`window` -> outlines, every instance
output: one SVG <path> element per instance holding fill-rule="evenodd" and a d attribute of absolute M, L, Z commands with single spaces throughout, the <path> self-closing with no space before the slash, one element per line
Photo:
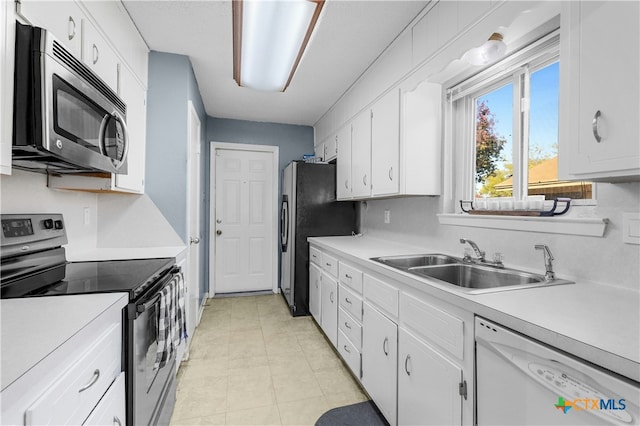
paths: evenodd
<path fill-rule="evenodd" d="M 509 57 L 450 89 L 448 93 L 452 103 L 454 138 L 458 158 L 463 170 L 457 174 L 464 179 L 458 193 L 463 200 L 485 198 L 510 198 L 517 201 L 532 198 L 551 200 L 561 197 L 583 200 L 593 198 L 591 182 L 558 181 L 559 68 L 559 37 L 557 31 L 515 53 Z"/>

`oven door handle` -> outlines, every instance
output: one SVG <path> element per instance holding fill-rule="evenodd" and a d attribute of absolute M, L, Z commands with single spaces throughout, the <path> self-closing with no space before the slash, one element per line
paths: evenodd
<path fill-rule="evenodd" d="M 140 304 L 136 303 L 134 313 L 133 318 L 137 318 L 141 314 L 157 303 L 159 301 L 162 289 L 163 289 L 179 275 L 180 269 L 179 267 L 173 267 L 170 274 L 163 283 L 154 296 L 153 296 L 145 302 Z"/>
<path fill-rule="evenodd" d="M 142 304 L 137 304 L 136 307 L 136 316 L 144 312 L 154 305 L 159 301 L 161 293 L 159 291 L 156 295 L 146 302 Z"/>

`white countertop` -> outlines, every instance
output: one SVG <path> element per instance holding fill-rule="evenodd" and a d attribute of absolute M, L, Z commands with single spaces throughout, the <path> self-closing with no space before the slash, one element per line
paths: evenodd
<path fill-rule="evenodd" d="M 174 247 L 155 247 L 133 248 L 98 248 L 90 250 L 76 251 L 67 247 L 66 252 L 67 259 L 72 262 L 85 261 L 119 260 L 130 259 L 143 259 L 152 258 L 177 257 L 186 250 L 186 246 L 178 246 Z"/>
<path fill-rule="evenodd" d="M 127 304 L 127 293 L 104 293 L 98 294 L 40 297 L 0 300 L 0 326 L 1 332 L 0 365 L 1 389 L 3 390 L 51 353 L 111 306 L 118 304 L 122 308 Z"/>
<path fill-rule="evenodd" d="M 319 237 L 309 238 L 309 242 L 323 249 L 332 251 L 347 260 L 358 264 L 436 297 L 506 326 L 538 340 L 637 381 L 640 381 L 640 292 L 632 290 L 583 282 L 572 284 L 478 294 L 465 294 L 450 286 L 428 281 L 369 260 L 373 257 L 405 254 L 428 253 L 443 253 L 436 248 L 411 246 L 364 236 L 356 238 L 348 237 Z"/>

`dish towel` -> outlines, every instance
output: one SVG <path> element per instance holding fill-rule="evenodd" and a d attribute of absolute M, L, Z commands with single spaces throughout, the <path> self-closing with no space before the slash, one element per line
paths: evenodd
<path fill-rule="evenodd" d="M 154 371 L 165 366 L 172 357 L 180 343 L 187 338 L 186 317 L 184 310 L 185 289 L 183 273 L 178 273 L 167 286 L 160 290 L 159 305 L 157 321 L 157 349 L 156 360 L 154 364 Z"/>

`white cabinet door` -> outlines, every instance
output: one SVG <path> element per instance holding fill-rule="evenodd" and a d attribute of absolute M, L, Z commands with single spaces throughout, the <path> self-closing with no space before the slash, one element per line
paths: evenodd
<path fill-rule="evenodd" d="M 26 19 L 32 24 L 46 29 L 52 33 L 76 58 L 80 59 L 82 54 L 82 22 L 84 14 L 76 3 L 72 1 L 42 1 L 22 0 L 18 2 L 18 13 Z"/>
<path fill-rule="evenodd" d="M 395 425 L 397 421 L 397 401 L 396 397 L 398 348 L 397 344 L 397 325 L 374 308 L 368 303 L 364 302 L 362 360 L 362 382 L 365 388 L 390 424 Z"/>
<path fill-rule="evenodd" d="M 559 165 L 561 174 L 565 178 L 608 181 L 640 179 L 640 143 L 638 143 L 640 107 L 639 93 L 640 89 L 640 54 L 640 3 L 617 1 L 585 1 L 581 2 L 562 2 L 561 73 L 561 114 L 565 114 L 561 121 Z"/>
<path fill-rule="evenodd" d="M 368 197 L 371 193 L 371 111 L 368 109 L 359 114 L 354 120 L 352 124 L 351 147 L 351 164 L 352 186 L 352 193 L 353 197 Z"/>
<path fill-rule="evenodd" d="M 310 262 L 309 267 L 309 311 L 318 324 L 321 324 L 321 269 L 315 264 Z"/>
<path fill-rule="evenodd" d="M 0 3 L 0 174 L 11 174 L 12 146 L 13 124 L 13 101 L 15 34 L 15 21 L 14 3 L 5 1 Z"/>
<path fill-rule="evenodd" d="M 319 158 L 322 161 L 324 161 L 324 157 L 325 153 L 324 143 L 320 143 L 314 147 L 314 151 L 315 157 Z"/>
<path fill-rule="evenodd" d="M 462 379 L 462 371 L 459 366 L 453 363 L 426 344 L 416 338 L 400 327 L 398 334 L 399 343 L 398 386 L 398 424 L 407 425 L 417 424 L 424 425 L 460 425 L 462 421 L 462 403 L 459 391 L 459 385 Z"/>
<path fill-rule="evenodd" d="M 94 25 L 85 18 L 82 23 L 83 27 L 83 53 L 82 58 L 84 63 L 90 68 L 113 90 L 117 92 L 119 83 L 119 61 L 117 56 L 108 43 L 102 36 Z"/>
<path fill-rule="evenodd" d="M 129 138 L 129 145 L 127 165 L 128 169 L 127 174 L 117 174 L 115 180 L 115 189 L 131 192 L 140 193 L 144 193 L 145 160 L 146 146 L 146 90 L 138 81 L 132 72 L 126 67 L 122 67 L 120 76 L 121 80 L 121 87 L 120 94 L 127 107 L 127 114 L 126 119 Z"/>
<path fill-rule="evenodd" d="M 372 106 L 371 135 L 371 158 L 372 192 L 373 196 L 398 194 L 399 190 L 399 163 L 400 141 L 400 97 L 398 89 L 393 89 Z"/>
<path fill-rule="evenodd" d="M 112 384 L 83 425 L 87 426 L 94 425 L 121 425 L 125 424 L 126 418 L 125 380 L 125 373 L 122 371 L 116 380 Z"/>
<path fill-rule="evenodd" d="M 338 139 L 338 135 L 333 135 L 325 140 L 324 147 L 324 161 L 331 161 L 337 157 L 338 147 L 337 149 Z"/>
<path fill-rule="evenodd" d="M 337 280 L 324 271 L 323 270 L 321 281 L 321 326 L 325 334 L 334 346 L 337 346 L 337 328 L 338 306 L 338 290 Z"/>
<path fill-rule="evenodd" d="M 338 155 L 336 163 L 336 192 L 338 200 L 342 200 L 351 199 L 352 195 L 351 165 L 352 161 L 351 124 L 349 124 L 339 130 L 337 136 L 337 155 Z"/>

